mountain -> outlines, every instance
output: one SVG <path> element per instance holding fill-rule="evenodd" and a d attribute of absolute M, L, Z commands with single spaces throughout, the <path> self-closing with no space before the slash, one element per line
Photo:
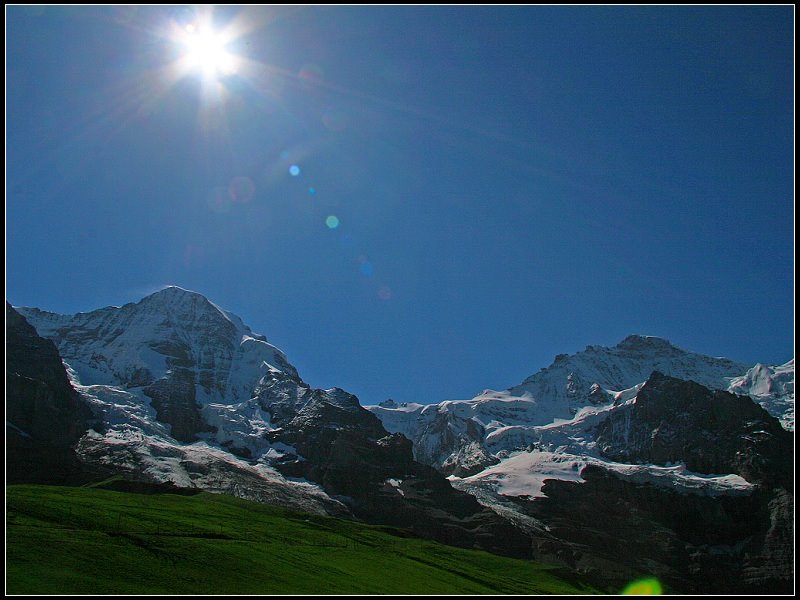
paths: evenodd
<path fill-rule="evenodd" d="M 558 355 L 552 365 L 506 391 L 486 391 L 470 401 L 445 401 L 435 405 L 401 404 L 390 401 L 369 408 L 389 431 L 401 433 L 413 441 L 415 457 L 448 475 L 453 485 L 472 494 L 531 534 L 537 558 L 550 558 L 605 579 L 625 580 L 647 572 L 683 591 L 785 591 L 792 586 L 793 462 L 794 361 L 778 367 L 753 366 L 681 350 L 660 337 L 630 336 L 612 348 L 592 346 L 574 355 Z"/>
<path fill-rule="evenodd" d="M 119 474 L 139 485 L 159 484 L 218 492 L 307 511 L 403 528 L 433 540 L 570 566 L 603 589 L 614 590 L 638 576 L 656 575 L 672 589 L 685 592 L 786 591 L 793 583 L 793 445 L 794 365 L 750 365 L 685 351 L 658 337 L 630 336 L 612 348 L 592 346 L 574 355 L 558 355 L 553 364 L 506 391 L 485 391 L 474 399 L 429 405 L 388 403 L 366 408 L 344 389 L 312 389 L 280 350 L 247 327 L 241 319 L 194 292 L 171 286 L 133 303 L 69 316 L 18 307 L 17 338 L 7 334 L 8 365 L 22 365 L 13 373 L 58 386 L 58 400 L 40 401 L 22 386 L 8 386 L 15 416 L 7 430 L 18 437 L 48 434 L 47 418 L 52 418 L 60 452 L 94 478 Z M 21 471 L 27 458 L 21 445 L 9 470 Z M 45 425 L 34 427 L 22 417 L 35 412 Z M 36 373 L 22 373 L 34 364 Z"/>
<path fill-rule="evenodd" d="M 542 464 L 578 464 L 571 477 L 542 478 L 539 497 L 532 498 L 519 495 L 538 452 L 521 452 L 495 468 L 494 473 L 479 474 L 462 482 L 464 487 L 505 488 L 506 499 L 534 523 L 544 523 L 550 539 L 540 536 L 539 552 L 561 556 L 574 568 L 618 573 L 619 577 L 646 570 L 674 588 L 693 593 L 786 593 L 793 588 L 793 473 L 793 435 L 751 399 L 655 373 L 648 379 L 634 397 L 585 428 L 570 430 L 594 438 L 595 446 L 563 452 L 556 450 L 543 458 Z"/>
<path fill-rule="evenodd" d="M 553 364 L 506 391 L 486 390 L 471 400 L 449 401 L 428 405 L 409 403 L 400 405 L 391 401 L 367 408 L 379 417 L 388 431 L 401 433 L 413 442 L 415 456 L 419 461 L 433 466 L 448 475 L 464 476 L 474 474 L 499 461 L 505 453 L 541 443 L 559 423 L 569 423 L 584 413 L 629 399 L 650 375 L 656 371 L 679 379 L 694 381 L 711 389 L 721 389 L 749 395 L 792 430 L 794 421 L 794 360 L 779 367 L 754 366 L 686 351 L 658 337 L 631 335 L 614 347 L 590 346 L 574 355 L 558 354 Z"/>
<path fill-rule="evenodd" d="M 311 512 L 356 518 L 370 522 L 406 527 L 422 535 L 460 546 L 475 546 L 510 555 L 529 556 L 529 539 L 470 495 L 454 489 L 440 473 L 413 460 L 411 445 L 404 437 L 388 433 L 376 417 L 359 405 L 358 398 L 340 389 L 316 390 L 307 385 L 282 353 L 263 336 L 253 333 L 237 316 L 218 307 L 198 293 L 171 286 L 134 303 L 73 315 L 61 315 L 30 308 L 18 309 L 39 333 L 56 345 L 73 386 L 99 422 L 76 443 L 77 454 L 85 468 L 99 473 L 120 474 L 135 480 L 222 492 Z"/>

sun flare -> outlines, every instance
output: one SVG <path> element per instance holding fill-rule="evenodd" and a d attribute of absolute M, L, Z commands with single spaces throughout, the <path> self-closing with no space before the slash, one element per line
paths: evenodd
<path fill-rule="evenodd" d="M 182 42 L 185 52 L 184 57 L 185 65 L 188 69 L 200 71 L 206 79 L 215 79 L 223 75 L 227 75 L 235 72 L 237 67 L 237 57 L 226 49 L 227 40 L 220 34 L 216 32 L 210 27 L 197 27 L 191 24 L 185 27 Z"/>

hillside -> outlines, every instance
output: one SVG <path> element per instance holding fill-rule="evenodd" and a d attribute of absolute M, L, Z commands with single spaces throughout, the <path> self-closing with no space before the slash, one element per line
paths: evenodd
<path fill-rule="evenodd" d="M 354 522 L 287 510 L 219 494 L 132 493 L 105 489 L 21 485 L 7 487 L 7 593 L 14 594 L 559 594 L 595 592 L 568 571 L 523 560 L 504 558 L 476 550 L 464 550 L 418 539 L 401 530 L 363 525 Z"/>

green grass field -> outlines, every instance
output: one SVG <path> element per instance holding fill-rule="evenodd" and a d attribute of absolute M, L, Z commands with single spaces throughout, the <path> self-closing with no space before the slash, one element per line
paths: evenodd
<path fill-rule="evenodd" d="M 504 558 L 480 551 L 455 548 L 402 535 L 386 528 L 374 527 L 332 518 L 303 514 L 227 496 L 204 493 L 193 496 L 166 494 L 138 494 L 91 488 L 21 485 L 7 487 L 7 517 L 6 592 L 10 594 L 557 594 L 593 592 L 569 572 L 523 560 Z"/>

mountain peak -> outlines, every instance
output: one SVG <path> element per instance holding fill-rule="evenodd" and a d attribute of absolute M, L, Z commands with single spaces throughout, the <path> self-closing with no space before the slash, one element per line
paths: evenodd
<path fill-rule="evenodd" d="M 263 335 L 253 333 L 238 316 L 219 307 L 201 294 L 176 286 L 168 286 L 135 302 L 119 307 L 110 307 L 71 316 L 43 314 L 32 310 L 20 310 L 41 335 L 53 339 L 64 361 L 68 363 L 80 385 L 101 385 L 119 388 L 132 406 L 143 403 L 156 409 L 159 420 L 177 428 L 176 439 L 193 439 L 196 433 L 203 431 L 198 406 L 221 403 L 228 404 L 250 399 L 255 385 L 268 373 L 281 372 L 290 380 L 300 381 L 296 370 L 279 349 L 270 344 Z M 185 408 L 188 417 L 176 425 L 178 417 Z M 136 388 L 139 396 L 125 396 L 131 388 Z"/>
<path fill-rule="evenodd" d="M 183 293 L 196 294 L 198 293 L 179 286 L 173 285 L 168 285 L 155 293 L 161 293 L 165 292 L 170 293 Z"/>
<path fill-rule="evenodd" d="M 177 286 L 173 285 L 169 285 L 155 292 L 144 297 L 142 300 L 156 300 L 172 302 L 178 300 L 186 301 L 187 300 L 203 300 L 208 302 L 208 299 L 200 293 Z"/>
<path fill-rule="evenodd" d="M 628 348 L 632 349 L 645 348 L 670 348 L 674 347 L 668 340 L 659 337 L 636 334 L 632 334 L 623 339 L 617 346 L 620 348 Z"/>
<path fill-rule="evenodd" d="M 145 297 L 136 304 L 140 306 L 154 308 L 160 312 L 165 312 L 182 315 L 193 319 L 202 315 L 216 320 L 220 318 L 232 324 L 237 329 L 243 329 L 244 325 L 238 317 L 222 309 L 209 300 L 202 294 L 176 286 L 170 285 Z"/>
<path fill-rule="evenodd" d="M 592 392 L 592 387 L 595 383 L 601 390 L 614 393 L 629 389 L 647 380 L 654 371 L 680 379 L 693 380 L 707 387 L 715 389 L 727 389 L 732 378 L 741 376 L 752 366 L 722 358 L 714 358 L 687 351 L 675 346 L 663 338 L 636 334 L 628 336 L 615 346 L 609 347 L 590 345 L 583 351 L 570 355 L 558 355 L 550 366 L 529 377 L 519 385 L 508 390 L 512 395 L 521 396 L 527 394 L 536 399 L 548 398 L 557 402 L 565 411 L 569 405 L 573 410 L 585 404 L 595 404 L 602 396 Z"/>

